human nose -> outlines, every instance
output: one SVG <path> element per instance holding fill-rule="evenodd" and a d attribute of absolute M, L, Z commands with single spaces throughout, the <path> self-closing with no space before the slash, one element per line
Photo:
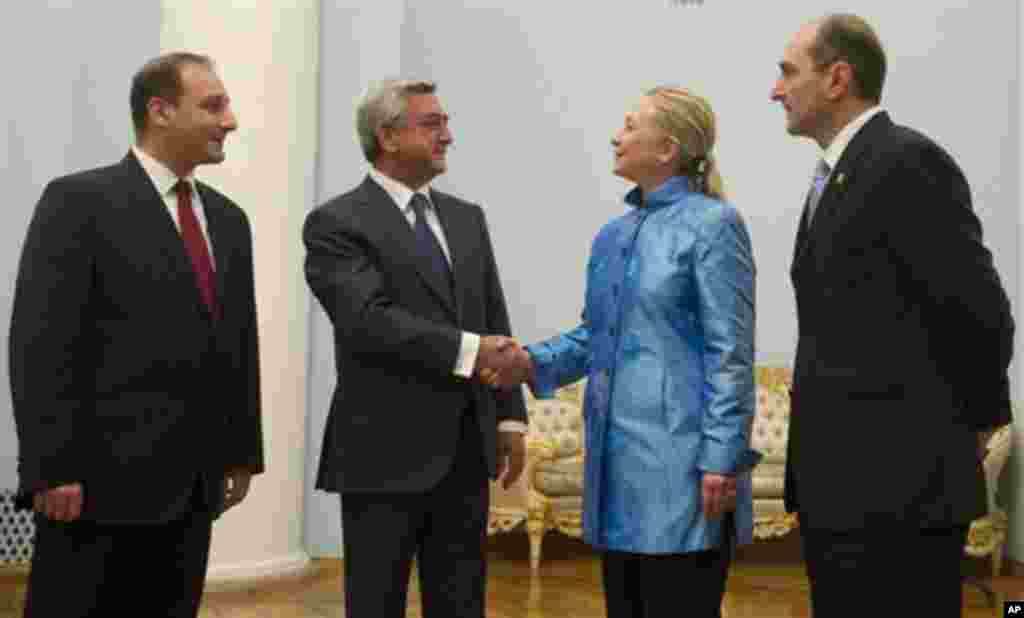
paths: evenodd
<path fill-rule="evenodd" d="M 780 101 L 783 97 L 783 89 L 781 79 L 777 79 L 774 84 L 770 92 L 770 100 L 775 101 Z"/>
<path fill-rule="evenodd" d="M 235 131 L 238 127 L 238 122 L 236 116 L 231 108 L 227 108 L 223 116 L 221 123 L 222 128 L 226 131 Z"/>

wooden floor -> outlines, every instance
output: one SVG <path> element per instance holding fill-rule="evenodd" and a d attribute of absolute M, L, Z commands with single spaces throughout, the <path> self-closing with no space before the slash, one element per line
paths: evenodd
<path fill-rule="evenodd" d="M 488 618 L 596 618 L 604 616 L 598 559 L 583 546 L 572 541 L 554 541 L 544 548 L 546 555 L 538 576 L 531 576 L 524 550 L 506 540 L 492 546 L 488 588 Z M 340 581 L 343 565 L 338 560 L 316 560 L 312 574 L 300 578 L 266 583 L 256 588 L 240 590 L 207 590 L 200 617 L 208 618 L 343 618 L 343 598 Z M 730 573 L 723 615 L 730 618 L 787 618 L 808 617 L 808 588 L 798 556 L 794 559 L 791 549 L 757 547 L 755 551 L 744 551 Z M 19 617 L 23 597 L 24 575 L 0 574 L 0 618 Z M 968 585 L 965 589 L 965 617 L 972 618 L 1002 617 L 1002 602 L 995 607 L 988 606 L 985 595 Z M 1005 599 L 1024 599 L 1024 578 L 1002 577 L 993 582 Z M 414 578 L 410 590 L 408 618 L 420 618 L 419 597 Z M 880 600 L 878 616 L 885 616 L 884 601 Z M 971 565 L 968 569 L 980 572 L 983 565 Z"/>

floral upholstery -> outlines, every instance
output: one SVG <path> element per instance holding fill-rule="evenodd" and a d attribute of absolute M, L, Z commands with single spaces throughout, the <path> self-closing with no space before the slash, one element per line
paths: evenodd
<path fill-rule="evenodd" d="M 789 416 L 789 391 L 792 381 L 792 371 L 786 367 L 758 366 L 755 370 L 757 400 L 751 438 L 751 447 L 765 456 L 752 473 L 754 508 L 754 539 L 764 539 L 784 536 L 796 526 L 796 518 L 785 512 L 783 497 L 784 493 L 785 463 Z"/>

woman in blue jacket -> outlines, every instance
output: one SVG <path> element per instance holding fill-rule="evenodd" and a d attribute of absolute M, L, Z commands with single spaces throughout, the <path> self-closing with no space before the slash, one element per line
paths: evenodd
<path fill-rule="evenodd" d="M 587 271 L 587 287 L 582 324 L 573 330 L 527 348 L 535 367 L 531 386 L 538 397 L 549 396 L 558 387 L 588 376 L 585 400 L 586 444 L 584 515 L 584 539 L 602 552 L 603 578 L 609 617 L 719 616 L 728 567 L 735 545 L 750 542 L 752 534 L 752 500 L 749 470 L 758 455 L 748 449 L 754 406 L 754 266 L 749 236 L 739 212 L 725 200 L 713 153 L 716 134 L 715 116 L 705 99 L 680 88 L 661 87 L 650 90 L 626 116 L 624 126 L 613 138 L 616 174 L 637 184 L 624 199 L 631 210 L 604 226 L 594 241 Z"/>

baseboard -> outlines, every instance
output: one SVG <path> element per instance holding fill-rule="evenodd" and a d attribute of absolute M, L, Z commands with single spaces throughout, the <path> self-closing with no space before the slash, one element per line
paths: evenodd
<path fill-rule="evenodd" d="M 313 562 L 305 551 L 301 550 L 290 555 L 264 561 L 211 566 L 207 573 L 207 589 L 214 590 L 245 588 L 265 583 L 269 580 L 285 579 L 306 576 L 313 572 L 314 568 Z"/>

